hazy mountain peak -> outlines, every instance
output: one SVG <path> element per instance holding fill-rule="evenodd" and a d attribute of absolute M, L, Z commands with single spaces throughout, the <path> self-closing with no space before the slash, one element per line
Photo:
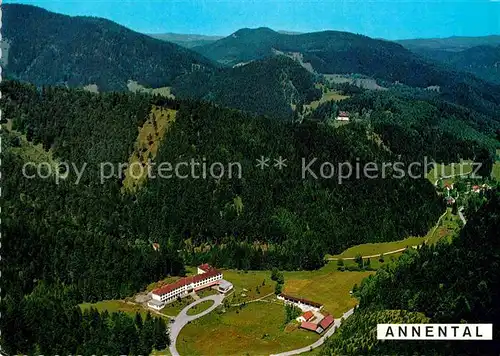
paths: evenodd
<path fill-rule="evenodd" d="M 275 31 L 267 27 L 261 27 L 257 28 L 243 28 L 238 30 L 231 35 L 231 37 L 241 37 L 251 35 L 259 35 L 257 36 L 266 35 L 278 35 L 278 32 Z"/>

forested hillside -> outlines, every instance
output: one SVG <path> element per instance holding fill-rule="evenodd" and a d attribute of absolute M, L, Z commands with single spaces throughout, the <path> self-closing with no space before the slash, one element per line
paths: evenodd
<path fill-rule="evenodd" d="M 2 188 L 2 247 L 5 253 L 3 270 L 2 309 L 10 318 L 1 318 L 2 330 L 23 330 L 19 333 L 2 332 L 5 348 L 11 352 L 55 354 L 63 351 L 80 352 L 71 345 L 87 345 L 97 353 L 111 353 L 120 345 L 120 353 L 132 352 L 135 338 L 141 339 L 138 323 L 123 315 L 83 314 L 75 306 L 80 302 L 123 298 L 143 289 L 147 284 L 170 275 L 182 275 L 185 265 L 208 261 L 216 266 L 246 269 L 314 269 L 323 265 L 325 253 L 337 253 L 357 243 L 397 240 L 410 235 L 424 235 L 443 211 L 443 206 L 432 185 L 425 179 L 346 179 L 340 183 L 335 179 L 301 178 L 301 158 L 337 163 L 347 161 L 380 162 L 396 157 L 381 147 L 366 124 L 353 124 L 337 130 L 325 125 L 307 122 L 301 125 L 286 124 L 269 118 L 252 116 L 206 103 L 175 101 L 143 94 L 122 93 L 94 94 L 80 89 L 50 88 L 38 90 L 33 86 L 5 80 L 1 85 L 3 109 L 15 130 L 2 133 L 4 177 Z M 242 178 L 199 179 L 150 179 L 137 195 L 123 194 L 118 171 L 100 183 L 97 166 L 101 160 L 115 164 L 128 161 L 138 129 L 147 117 L 149 108 L 154 104 L 178 110 L 176 121 L 162 142 L 156 160 L 174 164 L 179 161 L 241 162 Z M 74 172 L 59 181 L 47 171 L 59 162 L 72 162 L 80 169 L 85 162 L 88 166 L 78 183 Z M 27 158 L 36 163 L 46 161 L 45 156 L 53 157 L 41 172 L 49 178 L 26 179 L 20 173 Z M 281 171 L 275 167 L 263 171 L 255 167 L 255 159 L 263 155 L 274 159 L 283 156 L 288 165 Z M 98 318 L 109 330 L 84 334 L 88 318 Z M 146 350 L 165 341 L 157 337 L 143 345 Z M 152 242 L 160 243 L 160 251 L 153 251 Z M 124 334 L 133 335 L 124 343 Z"/>
<path fill-rule="evenodd" d="M 176 76 L 213 67 L 212 62 L 196 53 L 172 43 L 154 39 L 146 35 L 135 32 L 106 19 L 90 17 L 72 17 L 51 12 L 30 5 L 7 4 L 2 6 L 3 38 L 9 42 L 8 64 L 4 69 L 4 74 L 8 77 L 30 82 L 36 85 L 67 85 L 71 87 L 97 84 L 99 90 L 126 90 L 127 80 L 133 80 L 147 86 L 158 87 L 169 85 Z"/>
<path fill-rule="evenodd" d="M 193 48 L 198 52 L 223 64 L 232 65 L 274 55 L 277 50 L 300 58 L 302 62 L 310 64 L 316 72 L 324 74 L 359 73 L 392 83 L 399 82 L 409 86 L 425 88 L 429 86 L 441 86 L 442 97 L 455 103 L 473 108 L 484 113 L 493 114 L 497 112 L 500 104 L 500 86 L 492 85 L 466 73 L 450 70 L 446 66 L 433 62 L 413 53 L 396 43 L 345 32 L 327 31 L 293 35 L 281 34 L 266 27 L 256 29 L 242 29 L 227 37 L 207 45 Z"/>
<path fill-rule="evenodd" d="M 56 199 L 39 207 L 57 221 L 64 221 L 68 213 L 77 214 L 76 223 L 88 225 L 83 231 L 98 231 L 122 239 L 133 236 L 133 240 L 168 240 L 173 249 L 188 242 L 195 247 L 207 242 L 214 250 L 204 257 L 186 248 L 189 258 L 212 259 L 216 265 L 264 268 L 275 265 L 285 268 L 315 268 L 323 264 L 323 254 L 339 252 L 350 245 L 370 241 L 388 241 L 411 235 L 424 234 L 440 214 L 442 208 L 432 186 L 424 179 L 418 180 L 348 179 L 339 185 L 336 179 L 301 179 L 301 157 L 336 163 L 345 161 L 376 162 L 391 159 L 392 155 L 370 138 L 364 125 L 354 125 L 338 130 L 318 124 L 290 125 L 263 118 L 258 118 L 206 104 L 173 101 L 134 94 L 93 94 L 80 90 L 46 88 L 41 93 L 31 87 L 14 82 L 3 82 L 2 87 L 5 112 L 13 119 L 13 127 L 27 134 L 28 139 L 52 149 L 57 160 L 89 165 L 81 181 L 85 183 L 63 200 L 69 203 L 73 198 L 76 206 L 68 205 L 63 215 L 43 209 L 50 205 L 59 210 Z M 153 101 L 179 108 L 176 121 L 159 150 L 156 160 L 175 164 L 179 159 L 227 163 L 235 161 L 242 164 L 242 179 L 200 180 L 152 179 L 136 198 L 119 195 L 120 182 L 119 175 L 100 184 L 96 165 L 102 160 L 113 163 L 127 162 L 132 149 L 136 131 L 147 116 L 147 107 Z M 283 171 L 261 172 L 255 168 L 255 159 L 264 154 L 271 158 L 286 157 L 290 167 Z M 231 242 L 240 245 L 245 254 L 252 253 L 253 257 L 237 258 L 231 253 L 219 254 L 218 250 Z M 90 208 L 83 214 L 78 201 L 91 198 L 101 202 L 97 204 L 84 203 Z M 12 184 L 29 188 L 35 181 L 24 181 Z M 253 242 L 269 245 L 266 251 L 254 248 Z M 41 191 L 55 189 L 45 182 L 35 182 L 44 186 Z M 303 234 L 312 236 L 306 245 L 301 243 Z M 112 212 L 111 217 L 103 220 L 104 211 Z M 117 111 L 127 120 L 117 120 Z M 103 132 L 109 134 L 105 140 L 102 136 Z M 383 209 L 373 209 L 382 203 Z M 65 184 L 55 188 L 67 189 Z M 57 229 L 55 222 L 51 227 Z"/>
<path fill-rule="evenodd" d="M 499 143 L 496 139 L 497 133 L 500 129 L 500 121 L 497 117 L 484 115 L 473 110 L 446 102 L 430 92 L 397 87 L 384 92 L 378 92 L 368 91 L 336 104 L 334 109 L 339 109 L 361 114 L 361 119 L 368 121 L 390 149 L 414 161 L 424 156 L 431 157 L 437 161 L 446 163 L 457 162 L 461 159 L 470 159 L 483 162 L 485 169 L 491 171 L 492 161 Z M 331 115 L 332 108 L 325 104 L 319 107 L 313 115 Z"/>
<path fill-rule="evenodd" d="M 471 73 L 484 80 L 496 84 L 500 84 L 500 43 L 494 46 L 485 45 L 468 48 L 458 52 L 452 51 L 425 49 L 414 49 L 415 52 L 425 57 L 438 62 L 443 63 L 453 69 Z"/>
<path fill-rule="evenodd" d="M 189 239 L 187 247 L 208 243 L 206 253 L 197 253 L 198 249 L 189 250 L 196 261 L 209 259 L 216 265 L 253 269 L 276 265 L 288 269 L 320 267 L 325 252 L 340 252 L 349 245 L 370 241 L 392 240 L 403 236 L 424 234 L 442 210 L 432 186 L 423 180 L 359 179 L 352 177 L 340 184 L 334 179 L 301 178 L 301 159 L 308 161 L 316 157 L 319 162 L 329 161 L 335 165 L 339 162 L 358 160 L 362 162 L 388 160 L 390 155 L 367 137 L 366 126 L 354 125 L 338 130 L 317 124 L 296 126 L 285 125 L 262 118 L 253 119 L 248 116 L 209 105 L 194 104 L 180 108 L 176 123 L 158 153 L 159 161 L 175 162 L 179 158 L 200 161 L 204 156 L 207 162 L 242 162 L 242 179 L 194 180 L 159 179 L 152 181 L 138 198 L 138 205 L 144 208 L 143 215 L 135 218 L 149 223 L 141 225 L 146 235 L 153 236 L 161 233 L 167 225 L 174 235 Z M 271 158 L 286 157 L 289 166 L 282 171 L 275 169 L 263 172 L 255 167 L 255 161 L 263 154 Z M 155 217 L 152 207 L 163 206 L 160 210 L 170 212 Z"/>
<path fill-rule="evenodd" d="M 495 46 L 500 45 L 500 35 L 492 35 L 488 36 L 470 37 L 457 36 L 442 38 L 432 38 L 410 39 L 394 41 L 413 51 L 426 50 L 438 50 L 450 52 L 458 52 L 479 46 Z"/>
<path fill-rule="evenodd" d="M 159 34 L 147 34 L 150 36 L 157 39 L 174 43 L 187 48 L 191 48 L 208 44 L 220 39 L 224 37 L 220 36 L 212 36 L 202 35 L 188 34 L 166 33 L 161 33 Z"/>
<path fill-rule="evenodd" d="M 339 333 L 329 340 L 323 350 L 323 355 L 350 354 L 395 354 L 416 352 L 427 355 L 458 354 L 495 355 L 500 352 L 500 330 L 497 323 L 500 317 L 499 291 L 500 287 L 499 265 L 500 260 L 500 195 L 497 191 L 490 191 L 489 200 L 467 223 L 461 232 L 451 244 L 443 243 L 433 247 L 425 246 L 418 250 L 405 253 L 399 260 L 378 270 L 375 276 L 365 279 L 357 295 L 360 299 L 360 306 L 353 318 L 348 320 Z M 406 319 L 406 315 L 417 312 L 425 315 L 431 323 L 455 323 L 460 322 L 477 323 L 494 323 L 493 342 L 478 341 L 436 342 L 415 343 L 401 342 L 380 342 L 376 340 L 376 323 L 384 323 L 397 322 L 387 310 L 400 310 L 399 320 L 408 322 L 417 321 L 413 319 Z"/>
<path fill-rule="evenodd" d="M 314 86 L 315 80 L 314 75 L 310 73 L 295 61 L 285 56 L 279 56 L 257 61 L 239 67 L 222 69 L 211 72 L 197 72 L 180 77 L 175 80 L 173 86 L 173 93 L 179 97 L 212 101 L 223 106 L 240 109 L 253 113 L 289 119 L 292 117 L 292 105 L 296 105 L 301 102 L 310 102 L 321 97 L 321 91 Z"/>

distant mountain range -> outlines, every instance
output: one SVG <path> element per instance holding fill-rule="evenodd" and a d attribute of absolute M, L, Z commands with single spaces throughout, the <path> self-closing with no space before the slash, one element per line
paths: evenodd
<path fill-rule="evenodd" d="M 282 34 L 265 27 L 254 29 L 242 29 L 229 36 L 206 45 L 192 48 L 201 54 L 226 66 L 238 65 L 278 54 L 285 54 L 299 61 L 312 71 L 323 74 L 349 74 L 356 73 L 365 75 L 390 83 L 398 82 L 409 86 L 426 88 L 432 86 L 440 86 L 443 97 L 456 103 L 490 114 L 494 113 L 500 103 L 500 88 L 448 65 L 412 52 L 396 42 L 373 39 L 365 36 L 336 31 L 327 31 L 294 35 Z"/>
<path fill-rule="evenodd" d="M 477 46 L 495 46 L 500 45 L 500 35 L 489 35 L 491 36 L 471 37 L 454 37 L 442 38 L 420 39 L 414 39 L 398 40 L 396 42 L 413 51 L 418 52 L 422 50 L 435 50 L 455 52 L 459 52 Z"/>
<path fill-rule="evenodd" d="M 186 48 L 191 48 L 200 46 L 207 45 L 216 41 L 222 39 L 227 36 L 202 35 L 196 34 L 190 34 L 168 33 L 162 33 L 156 34 L 150 33 L 149 36 L 158 39 L 175 43 L 182 46 Z M 301 34 L 300 32 L 290 31 L 276 31 L 279 33 L 293 35 Z"/>
<path fill-rule="evenodd" d="M 333 31 L 327 31 L 293 35 L 279 33 L 268 28 L 259 28 L 255 29 L 242 29 L 227 37 L 205 45 L 192 48 L 201 54 L 224 65 L 232 66 L 273 55 L 277 53 L 284 53 L 299 59 L 304 63 L 308 63 L 314 71 L 324 74 L 357 73 L 392 82 L 400 82 L 411 86 L 424 87 L 435 85 L 446 86 L 450 73 L 444 73 L 444 68 L 434 64 L 413 53 L 399 44 L 389 41 L 373 39 L 368 37 L 345 32 Z"/>
<path fill-rule="evenodd" d="M 161 40 L 170 42 L 175 43 L 186 48 L 192 48 L 198 46 L 205 45 L 216 41 L 223 38 L 223 36 L 212 36 L 192 34 L 163 33 L 165 34 L 147 34 L 151 37 Z"/>
<path fill-rule="evenodd" d="M 477 37 L 453 37 L 441 39 L 426 39 L 404 40 L 398 42 L 413 52 L 422 56 L 428 59 L 443 63 L 453 69 L 471 73 L 485 80 L 493 83 L 500 84 L 500 36 L 496 35 L 491 36 Z"/>
<path fill-rule="evenodd" d="M 288 56 L 310 72 L 324 74 L 363 74 L 390 84 L 398 82 L 409 86 L 425 88 L 431 86 L 440 87 L 443 98 L 488 114 L 496 113 L 500 104 L 500 87 L 463 72 L 470 63 L 466 52 L 460 55 L 467 55 L 461 60 L 441 60 L 412 52 L 397 43 L 345 32 L 329 31 L 300 34 L 281 33 L 265 27 L 254 29 L 241 29 L 229 36 L 219 39 L 195 35 L 190 36 L 167 34 L 168 38 L 191 45 L 198 40 L 210 43 L 188 49 L 171 42 L 157 39 L 135 32 L 106 19 L 90 17 L 74 17 L 53 13 L 35 6 L 8 4 L 3 6 L 4 41 L 2 45 L 8 55 L 4 64 L 6 77 L 27 81 L 39 85 L 53 85 L 84 86 L 96 83 L 99 90 L 127 90 L 127 83 L 130 79 L 148 87 L 173 86 L 174 91 L 191 97 L 214 98 L 229 97 L 226 93 L 231 87 L 213 89 L 215 83 L 236 83 L 233 79 L 245 73 L 245 82 L 255 78 L 262 84 L 261 72 L 266 62 L 240 70 L 219 70 L 222 66 L 231 67 L 280 55 Z M 248 97 L 242 98 L 249 92 L 233 90 L 231 102 L 245 103 L 235 107 L 247 107 Z M 285 67 L 281 73 L 297 73 L 296 67 L 290 68 L 290 61 L 278 62 Z M 276 62 L 271 62 L 270 78 L 279 78 L 282 83 L 284 78 L 275 75 Z M 207 80 L 197 87 L 192 78 Z M 468 39 L 464 42 L 470 46 L 481 41 Z M 271 84 L 267 81 L 268 88 L 277 87 L 278 83 Z M 191 88 L 194 92 L 188 95 L 186 88 Z M 488 57 L 496 58 L 493 52 Z M 206 73 L 199 75 L 192 72 Z M 202 91 L 209 88 L 208 93 Z"/>
<path fill-rule="evenodd" d="M 74 17 L 53 13 L 37 7 L 27 5 L 7 4 L 2 6 L 3 18 L 2 30 L 5 40 L 3 46 L 8 48 L 8 57 L 4 72 L 7 77 L 28 81 L 37 85 L 50 85 L 59 84 L 71 86 L 83 86 L 96 83 L 100 90 L 125 90 L 128 80 L 134 80 L 146 86 L 158 87 L 169 85 L 177 76 L 205 68 L 214 68 L 216 64 L 201 55 L 173 43 L 157 40 L 146 35 L 135 32 L 106 19 L 90 17 Z"/>

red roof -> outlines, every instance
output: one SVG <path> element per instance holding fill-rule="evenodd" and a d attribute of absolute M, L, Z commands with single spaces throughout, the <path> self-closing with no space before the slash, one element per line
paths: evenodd
<path fill-rule="evenodd" d="M 197 267 L 200 269 L 206 272 L 207 272 L 213 269 L 213 267 L 207 263 L 203 264 Z"/>
<path fill-rule="evenodd" d="M 192 283 L 196 283 L 205 279 L 219 275 L 221 273 L 214 268 L 209 271 L 205 273 L 179 279 L 179 280 L 173 283 L 163 286 L 152 291 L 152 293 L 160 296 L 168 293 L 174 290 L 190 284 Z"/>
<path fill-rule="evenodd" d="M 348 117 L 349 115 L 349 113 L 345 111 L 340 111 L 339 113 L 339 117 Z"/>
<path fill-rule="evenodd" d="M 309 311 L 305 312 L 302 316 L 306 321 L 309 321 L 312 317 L 313 319 L 314 314 L 312 313 L 314 312 Z"/>
<path fill-rule="evenodd" d="M 474 186 L 473 187 L 474 190 L 478 190 L 481 188 L 477 185 L 476 185 Z"/>
<path fill-rule="evenodd" d="M 327 315 L 319 324 L 319 326 L 325 330 L 334 322 L 334 319 L 332 315 Z"/>
<path fill-rule="evenodd" d="M 312 331 L 316 331 L 317 327 L 317 325 L 313 323 L 309 322 L 302 322 L 300 326 L 301 328 Z"/>

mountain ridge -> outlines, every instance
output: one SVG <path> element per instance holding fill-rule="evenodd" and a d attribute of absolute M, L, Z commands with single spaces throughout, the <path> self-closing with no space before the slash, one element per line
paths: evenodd
<path fill-rule="evenodd" d="M 166 86 L 176 77 L 196 69 L 217 67 L 214 63 L 197 53 L 175 44 L 154 39 L 129 29 L 109 20 L 95 17 L 61 15 L 32 5 L 8 4 L 3 6 L 4 37 L 9 43 L 9 53 L 8 64 L 5 68 L 5 74 L 9 77 L 30 82 L 40 86 L 45 85 L 85 86 L 91 84 L 97 84 L 100 90 L 126 90 L 127 80 L 135 80 L 146 86 Z"/>

